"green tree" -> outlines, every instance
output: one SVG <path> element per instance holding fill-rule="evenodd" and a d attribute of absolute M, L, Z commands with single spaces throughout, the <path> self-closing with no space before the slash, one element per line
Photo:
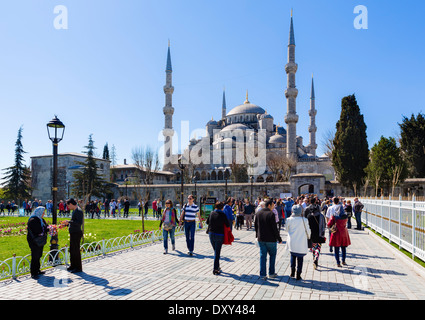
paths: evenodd
<path fill-rule="evenodd" d="M 6 171 L 4 178 L 5 181 L 2 183 L 4 195 L 8 198 L 19 201 L 26 198 L 30 197 L 31 186 L 30 188 L 31 174 L 30 169 L 24 165 L 24 156 L 25 152 L 23 148 L 22 139 L 22 133 L 23 129 L 21 125 L 18 131 L 17 139 L 15 145 L 15 158 L 14 165 L 10 167 L 2 170 Z"/>
<path fill-rule="evenodd" d="M 102 159 L 109 160 L 110 158 L 109 154 L 109 150 L 108 143 L 106 143 L 103 150 L 103 154 Z"/>
<path fill-rule="evenodd" d="M 83 147 L 87 150 L 82 152 L 87 155 L 86 161 L 78 162 L 76 163 L 83 167 L 81 170 L 75 171 L 73 175 L 75 180 L 72 186 L 74 194 L 80 197 L 85 197 L 88 201 L 93 196 L 100 198 L 104 195 L 106 186 L 106 182 L 99 173 L 95 158 L 94 157 L 94 150 L 96 149 L 94 146 L 94 142 L 90 134 L 88 146 Z"/>
<path fill-rule="evenodd" d="M 369 161 L 369 154 L 366 130 L 366 125 L 362 114 L 356 100 L 355 95 L 350 95 L 342 98 L 340 118 L 336 125 L 336 132 L 333 140 L 332 163 L 340 183 L 347 187 L 352 187 L 357 194 L 357 188 L 361 186 L 363 180 L 366 174 L 365 171 Z"/>
<path fill-rule="evenodd" d="M 421 113 L 419 113 L 416 118 L 412 113 L 410 119 L 403 117 L 403 122 L 399 125 L 401 130 L 400 147 L 407 162 L 409 166 L 409 170 L 412 177 L 423 178 L 425 177 L 425 116 Z"/>
<path fill-rule="evenodd" d="M 390 191 L 390 187 L 392 186 L 393 194 L 395 186 L 400 182 L 402 182 L 407 176 L 407 169 L 402 157 L 400 148 L 398 147 L 395 139 L 391 137 L 387 138 L 381 136 L 380 140 L 372 148 L 370 152 L 370 162 L 366 170 L 375 182 L 376 191 L 375 196 L 377 196 L 379 186 L 387 188 L 388 192 Z"/>

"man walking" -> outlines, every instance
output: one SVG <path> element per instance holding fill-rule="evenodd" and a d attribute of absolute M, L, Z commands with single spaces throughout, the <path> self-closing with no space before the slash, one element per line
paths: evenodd
<path fill-rule="evenodd" d="M 273 210 L 275 205 L 273 201 L 270 199 L 265 202 L 265 207 L 258 211 L 255 216 L 254 226 L 260 249 L 260 276 L 263 280 L 267 280 L 266 269 L 267 253 L 270 257 L 269 266 L 269 277 L 274 279 L 277 275 L 275 272 L 275 265 L 277 250 L 277 242 L 282 243 L 282 240 L 277 227 L 275 215 L 272 210 Z"/>
<path fill-rule="evenodd" d="M 364 205 L 360 202 L 358 198 L 356 197 L 354 200 L 354 204 L 353 209 L 357 225 L 356 229 L 358 230 L 362 230 L 361 214 L 364 207 Z"/>
<path fill-rule="evenodd" d="M 202 220 L 200 214 L 199 208 L 194 202 L 194 198 L 191 194 L 188 197 L 188 203 L 183 207 L 181 217 L 180 215 L 179 226 L 184 222 L 184 227 L 186 239 L 187 247 L 189 252 L 187 253 L 191 256 L 193 255 L 194 247 L 194 239 L 196 227 L 196 216 L 198 216 L 200 227 L 202 229 Z"/>

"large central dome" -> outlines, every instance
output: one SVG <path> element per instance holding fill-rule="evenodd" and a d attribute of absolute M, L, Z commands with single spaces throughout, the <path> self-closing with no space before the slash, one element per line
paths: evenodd
<path fill-rule="evenodd" d="M 264 114 L 265 110 L 259 106 L 251 103 L 248 100 L 248 93 L 247 96 L 245 103 L 237 106 L 227 113 L 227 116 L 229 116 L 241 114 Z"/>

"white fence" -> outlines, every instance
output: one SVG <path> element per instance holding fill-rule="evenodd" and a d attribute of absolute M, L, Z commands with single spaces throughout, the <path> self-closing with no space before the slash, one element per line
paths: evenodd
<path fill-rule="evenodd" d="M 131 234 L 127 236 L 110 239 L 104 239 L 96 242 L 81 244 L 81 253 L 82 259 L 90 258 L 103 255 L 104 256 L 109 253 L 134 247 L 163 240 L 163 230 L 155 230 L 155 231 L 143 233 Z M 16 277 L 30 272 L 31 253 L 25 256 L 14 256 L 4 261 L 0 261 L 0 280 L 11 278 L 15 279 Z M 50 267 L 54 267 L 60 265 L 68 265 L 70 260 L 69 252 L 69 248 L 66 246 L 54 252 L 50 251 L 41 257 L 41 269 L 45 269 Z M 175 228 L 175 236 L 184 234 L 184 226 Z"/>
<path fill-rule="evenodd" d="M 425 262 L 425 202 L 415 200 L 415 198 L 411 201 L 404 201 L 400 198 L 387 200 L 377 198 L 375 199 L 358 199 L 365 205 L 362 214 L 362 222 L 383 236 L 389 239 L 389 241 L 395 243 L 412 254 L 412 257 L 418 257 Z"/>

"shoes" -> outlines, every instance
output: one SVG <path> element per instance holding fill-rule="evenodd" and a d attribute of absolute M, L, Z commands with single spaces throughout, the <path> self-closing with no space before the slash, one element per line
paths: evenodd
<path fill-rule="evenodd" d="M 270 275 L 269 274 L 269 278 L 273 279 L 277 277 L 277 274 L 275 273 Z"/>
<path fill-rule="evenodd" d="M 75 268 L 69 267 L 68 266 L 67 271 L 72 272 L 74 269 Z"/>
<path fill-rule="evenodd" d="M 318 261 L 316 260 L 313 261 L 313 266 L 315 270 L 317 269 L 318 265 Z"/>
<path fill-rule="evenodd" d="M 78 273 L 83 271 L 78 269 L 74 269 L 70 272 L 73 273 Z"/>
<path fill-rule="evenodd" d="M 218 270 L 213 270 L 213 274 L 216 275 L 220 275 L 221 271 L 220 269 Z"/>
<path fill-rule="evenodd" d="M 163 253 L 163 254 L 167 254 L 168 252 L 168 250 L 166 248 Z"/>
<path fill-rule="evenodd" d="M 343 260 L 342 265 L 346 265 L 348 264 L 344 261 Z"/>
<path fill-rule="evenodd" d="M 295 268 L 291 268 L 291 272 L 290 277 L 293 278 L 295 277 Z"/>
<path fill-rule="evenodd" d="M 189 257 L 190 256 L 193 256 L 193 252 L 188 252 Z"/>
<path fill-rule="evenodd" d="M 338 262 L 337 267 L 341 267 L 343 266 L 339 263 Z"/>
<path fill-rule="evenodd" d="M 175 244 L 172 245 L 172 250 L 175 251 Z"/>
<path fill-rule="evenodd" d="M 38 274 L 36 275 L 31 275 L 31 278 L 36 280 L 39 279 L 39 275 Z"/>
<path fill-rule="evenodd" d="M 266 281 L 267 280 L 267 276 L 262 276 L 261 279 L 262 280 Z"/>
<path fill-rule="evenodd" d="M 47 272 L 44 271 L 39 271 L 38 275 L 43 275 Z"/>
<path fill-rule="evenodd" d="M 296 280 L 302 280 L 301 275 L 301 273 L 297 272 Z"/>

